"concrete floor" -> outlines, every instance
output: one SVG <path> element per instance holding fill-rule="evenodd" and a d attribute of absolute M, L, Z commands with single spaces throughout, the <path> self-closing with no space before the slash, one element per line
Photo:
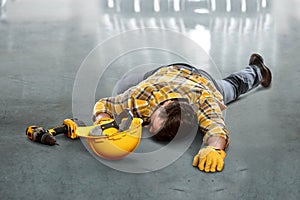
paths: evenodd
<path fill-rule="evenodd" d="M 7 1 L 1 10 L 0 36 L 0 78 L 1 89 L 0 102 L 0 193 L 1 199 L 177 199 L 300 199 L 299 155 L 300 151 L 300 97 L 299 93 L 300 79 L 299 33 L 300 29 L 300 2 L 296 0 L 284 1 L 257 0 L 201 1 L 176 0 L 162 1 L 148 0 L 96 1 L 63 0 L 23 1 Z M 225 169 L 220 173 L 211 174 L 201 172 L 191 166 L 192 158 L 199 148 L 201 143 L 199 136 L 181 157 L 164 168 L 147 173 L 127 173 L 111 168 L 90 155 L 80 140 L 71 141 L 63 136 L 57 136 L 59 146 L 50 147 L 30 142 L 25 135 L 25 130 L 28 125 L 36 124 L 48 128 L 61 124 L 63 119 L 72 117 L 74 113 L 74 97 L 73 90 L 76 84 L 76 75 L 86 56 L 99 44 L 108 45 L 104 58 L 116 53 L 115 49 L 127 47 L 136 42 L 132 40 L 117 40 L 121 33 L 133 30 L 137 41 L 149 32 L 140 30 L 147 27 L 161 28 L 182 33 L 207 52 L 206 63 L 214 63 L 216 67 L 207 67 L 212 70 L 217 69 L 219 76 L 224 76 L 245 66 L 251 52 L 260 52 L 272 70 L 274 78 L 272 88 L 267 90 L 259 88 L 230 105 L 226 113 L 226 122 L 231 135 L 231 144 L 227 152 Z M 150 63 L 181 61 L 180 57 L 161 54 L 157 51 L 151 52 L 145 49 L 127 55 L 117 55 L 118 59 L 112 60 L 97 86 L 96 98 L 111 94 L 114 83 L 124 73 L 136 66 L 150 66 Z M 181 44 L 183 53 L 191 47 L 187 54 L 198 65 L 197 55 L 190 45 Z M 86 81 L 86 90 L 93 81 L 92 72 Z M 161 43 L 168 43 L 170 39 L 161 39 Z M 154 37 L 145 42 L 151 43 Z"/>

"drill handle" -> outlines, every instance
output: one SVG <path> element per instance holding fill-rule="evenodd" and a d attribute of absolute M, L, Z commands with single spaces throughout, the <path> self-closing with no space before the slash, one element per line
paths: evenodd
<path fill-rule="evenodd" d="M 68 126 L 66 125 L 62 125 L 57 127 L 47 130 L 54 136 L 61 134 L 67 134 L 68 132 Z"/>
<path fill-rule="evenodd" d="M 82 124 L 84 123 L 80 121 L 75 119 L 66 119 L 63 121 L 63 125 L 59 126 L 56 127 L 48 130 L 53 136 L 60 135 L 58 134 L 63 134 L 67 137 L 72 139 L 76 139 L 80 137 L 76 134 L 76 132 L 78 125 L 78 124 Z"/>

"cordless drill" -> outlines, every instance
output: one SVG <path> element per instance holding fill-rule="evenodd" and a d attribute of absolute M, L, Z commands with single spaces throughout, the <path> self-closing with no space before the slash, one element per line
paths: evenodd
<path fill-rule="evenodd" d="M 35 125 L 27 127 L 26 132 L 27 137 L 34 142 L 38 142 L 43 144 L 52 145 L 58 145 L 55 138 L 56 135 L 63 134 L 67 137 L 72 139 L 76 139 L 80 137 L 76 133 L 77 128 L 82 126 L 86 126 L 83 122 L 75 118 L 73 119 L 65 119 L 62 125 L 50 129 L 46 129 L 42 127 L 36 126 Z M 104 135 L 108 136 L 116 133 L 124 131 L 129 129 L 133 119 L 133 115 L 131 111 L 126 109 L 118 115 L 117 115 L 115 120 L 113 119 L 107 119 L 100 122 L 97 127 L 91 130 L 89 134 L 91 136 L 97 136 Z"/>
<path fill-rule="evenodd" d="M 55 138 L 56 135 L 63 134 L 67 137 L 73 139 L 77 139 L 79 135 L 76 135 L 76 130 L 78 126 L 85 126 L 85 125 L 82 121 L 75 119 L 65 119 L 62 125 L 50 129 L 46 129 L 42 127 L 36 126 L 29 126 L 26 130 L 26 134 L 29 139 L 35 142 L 38 142 L 44 144 L 51 145 L 58 145 Z"/>

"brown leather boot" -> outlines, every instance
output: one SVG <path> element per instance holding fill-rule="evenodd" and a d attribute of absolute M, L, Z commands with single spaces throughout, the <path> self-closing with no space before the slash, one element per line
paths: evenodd
<path fill-rule="evenodd" d="M 261 85 L 266 88 L 270 86 L 272 79 L 272 74 L 269 68 L 264 64 L 264 60 L 263 60 L 262 56 L 256 53 L 252 54 L 249 60 L 249 65 L 255 65 L 261 70 L 262 78 Z"/>

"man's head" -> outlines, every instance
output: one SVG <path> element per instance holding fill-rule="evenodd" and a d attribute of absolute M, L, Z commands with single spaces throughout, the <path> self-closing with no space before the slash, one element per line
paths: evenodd
<path fill-rule="evenodd" d="M 167 100 L 152 114 L 149 129 L 150 133 L 154 134 L 154 139 L 161 141 L 171 141 L 176 135 L 179 130 L 184 131 L 184 134 L 187 134 L 193 130 L 197 125 L 197 116 L 192 106 L 186 102 L 182 102 L 177 100 Z"/>

